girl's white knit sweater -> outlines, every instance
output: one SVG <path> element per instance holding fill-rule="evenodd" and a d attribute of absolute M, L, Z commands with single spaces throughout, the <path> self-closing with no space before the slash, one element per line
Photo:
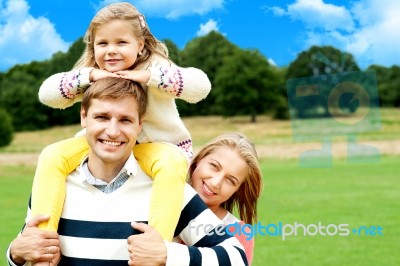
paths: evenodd
<path fill-rule="evenodd" d="M 185 68 L 179 67 L 160 57 L 154 56 L 152 62 L 141 66 L 137 69 L 148 69 L 151 73 L 151 77 L 147 84 L 141 84 L 148 91 L 148 105 L 146 114 L 143 122 L 142 131 L 138 137 L 138 142 L 142 143 L 149 142 L 166 142 L 174 144 L 183 149 L 190 159 L 192 155 L 192 145 L 191 136 L 180 117 L 176 106 L 175 99 L 181 99 L 191 103 L 195 103 L 205 98 L 211 90 L 211 84 L 207 76 L 202 70 L 191 67 Z M 82 68 L 55 74 L 46 79 L 41 86 L 39 92 L 39 98 L 42 103 L 51 107 L 64 109 L 82 100 L 84 90 L 90 85 L 89 74 L 93 67 Z"/>

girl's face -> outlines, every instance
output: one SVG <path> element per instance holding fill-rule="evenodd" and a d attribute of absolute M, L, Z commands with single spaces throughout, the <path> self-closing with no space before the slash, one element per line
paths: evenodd
<path fill-rule="evenodd" d="M 98 27 L 94 34 L 94 50 L 95 60 L 100 69 L 103 69 L 112 72 L 129 69 L 134 64 L 137 58 L 137 54 L 143 49 L 144 44 L 142 40 L 136 39 L 132 32 L 130 24 L 126 21 L 120 20 L 114 20 Z"/>
<path fill-rule="evenodd" d="M 237 152 L 228 147 L 222 146 L 220 147 L 216 147 L 212 153 L 202 158 L 198 163 L 196 168 L 193 172 L 191 177 L 192 185 L 202 199 L 211 209 L 219 207 L 219 205 L 227 200 L 238 190 L 240 186 L 245 180 L 247 173 L 247 163 L 239 156 Z"/>

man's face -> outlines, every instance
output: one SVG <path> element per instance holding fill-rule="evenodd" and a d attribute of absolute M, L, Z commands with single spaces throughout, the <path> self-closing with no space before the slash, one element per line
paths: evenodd
<path fill-rule="evenodd" d="M 138 106 L 135 98 L 133 96 L 117 99 L 106 98 L 104 99 L 92 99 L 87 114 L 83 109 L 81 112 L 81 126 L 86 129 L 86 137 L 90 147 L 90 161 L 110 165 L 123 165 L 131 153 L 142 125 L 138 115 Z"/>

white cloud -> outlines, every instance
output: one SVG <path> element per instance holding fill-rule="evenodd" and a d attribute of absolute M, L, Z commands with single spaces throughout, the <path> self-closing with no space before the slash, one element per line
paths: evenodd
<path fill-rule="evenodd" d="M 304 48 L 308 48 L 311 45 L 332 45 L 343 51 L 348 52 L 354 55 L 359 65 L 364 68 L 371 64 L 378 64 L 389 66 L 400 63 L 400 19 L 398 14 L 400 14 L 400 3 L 396 0 L 361 0 L 354 2 L 346 8 L 342 6 L 337 6 L 325 3 L 321 0 L 297 0 L 292 4 L 288 5 L 286 10 L 280 11 L 281 7 L 269 7 L 268 9 L 278 16 L 286 15 L 295 20 L 301 21 L 306 27 L 306 37 L 304 40 Z"/>
<path fill-rule="evenodd" d="M 130 2 L 143 13 L 150 16 L 163 17 L 170 19 L 176 19 L 180 17 L 197 14 L 198 15 L 202 15 L 207 13 L 213 10 L 222 8 L 224 4 L 224 0 L 193 0 L 189 1 L 185 0 L 138 0 L 134 1 L 127 1 Z M 100 7 L 105 5 L 117 1 L 113 0 L 104 0 L 100 2 Z"/>
<path fill-rule="evenodd" d="M 288 6 L 287 12 L 291 18 L 295 20 L 299 20 L 305 23 L 308 28 L 313 29 L 323 27 L 329 30 L 341 29 L 352 30 L 354 26 L 354 23 L 350 13 L 345 7 L 341 6 L 336 6 L 331 4 L 327 4 L 320 0 L 297 0 L 296 2 Z"/>
<path fill-rule="evenodd" d="M 206 35 L 213 30 L 218 32 L 219 31 L 217 22 L 212 19 L 211 19 L 205 23 L 200 25 L 200 29 L 197 31 L 196 36 L 202 36 Z"/>
<path fill-rule="evenodd" d="M 400 12 L 400 3 L 395 0 L 366 0 L 356 3 L 353 7 L 352 12 L 359 22 L 360 26 L 350 37 L 350 42 L 346 45 L 347 50 L 362 60 L 369 64 L 375 63 L 389 66 L 395 64 L 399 65 L 400 59 L 400 20 L 399 16 Z"/>
<path fill-rule="evenodd" d="M 271 64 L 273 66 L 277 66 L 277 65 L 273 59 L 269 58 L 268 60 L 269 64 Z"/>
<path fill-rule="evenodd" d="M 6 1 L 0 12 L 0 56 L 2 59 L 0 65 L 0 71 L 5 70 L 17 63 L 28 63 L 34 60 L 43 60 L 48 58 L 57 51 L 66 51 L 70 44 L 64 41 L 56 31 L 52 23 L 47 19 L 43 17 L 34 18 L 29 13 L 29 6 L 25 0 L 11 0 Z"/>
<path fill-rule="evenodd" d="M 288 12 L 284 9 L 280 7 L 275 6 L 271 7 L 265 6 L 267 7 L 263 7 L 263 9 L 269 10 L 276 16 L 283 16 L 288 15 Z"/>

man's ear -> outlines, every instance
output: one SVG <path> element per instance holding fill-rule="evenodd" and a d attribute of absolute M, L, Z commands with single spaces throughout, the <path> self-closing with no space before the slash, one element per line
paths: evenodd
<path fill-rule="evenodd" d="M 86 119 L 87 115 L 84 109 L 82 107 L 80 112 L 81 122 L 81 126 L 82 128 L 86 128 Z"/>

